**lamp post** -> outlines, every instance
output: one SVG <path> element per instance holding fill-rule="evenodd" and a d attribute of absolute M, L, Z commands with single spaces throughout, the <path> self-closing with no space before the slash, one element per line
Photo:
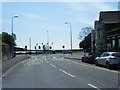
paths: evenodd
<path fill-rule="evenodd" d="M 12 19 L 12 59 L 14 56 L 14 42 L 13 29 L 13 20 L 14 18 L 18 18 L 18 16 L 13 16 Z"/>
<path fill-rule="evenodd" d="M 70 35 L 71 47 L 71 56 L 72 54 L 72 24 L 69 22 L 65 22 L 65 24 L 69 24 L 70 26 Z"/>
<path fill-rule="evenodd" d="M 49 52 L 49 32 L 47 30 L 47 40 L 48 50 L 48 54 Z"/>

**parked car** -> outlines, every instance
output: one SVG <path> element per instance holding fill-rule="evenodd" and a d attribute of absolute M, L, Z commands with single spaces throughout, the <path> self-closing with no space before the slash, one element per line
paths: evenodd
<path fill-rule="evenodd" d="M 82 62 L 90 63 L 94 63 L 95 62 L 95 58 L 99 55 L 98 53 L 88 52 L 83 54 L 85 55 L 82 57 Z"/>
<path fill-rule="evenodd" d="M 114 66 L 120 66 L 120 52 L 105 52 L 103 53 L 98 57 L 95 58 L 95 64 L 98 65 L 103 65 L 107 67 L 108 68 L 112 68 Z"/>

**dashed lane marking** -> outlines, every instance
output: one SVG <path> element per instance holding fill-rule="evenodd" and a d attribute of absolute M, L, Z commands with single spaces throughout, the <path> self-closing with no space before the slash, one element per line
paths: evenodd
<path fill-rule="evenodd" d="M 56 66 L 52 64 L 49 65 L 54 66 L 52 67 L 56 68 Z"/>
<path fill-rule="evenodd" d="M 68 75 L 75 78 L 75 76 L 61 69 L 59 69 L 59 70 Z"/>
<path fill-rule="evenodd" d="M 49 61 L 45 61 L 48 63 L 49 63 Z"/>
<path fill-rule="evenodd" d="M 98 90 L 102 90 L 97 87 L 91 84 L 89 84 L 87 85 Z"/>

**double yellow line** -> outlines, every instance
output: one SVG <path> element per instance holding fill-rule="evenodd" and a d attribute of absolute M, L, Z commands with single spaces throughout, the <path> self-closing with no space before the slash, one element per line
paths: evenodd
<path fill-rule="evenodd" d="M 99 67 L 95 66 L 93 66 L 89 65 L 76 62 L 65 58 L 64 59 L 70 62 L 84 66 L 90 67 L 91 68 L 95 68 L 107 71 L 115 73 L 120 74 L 120 71 L 109 70 L 109 69 Z"/>

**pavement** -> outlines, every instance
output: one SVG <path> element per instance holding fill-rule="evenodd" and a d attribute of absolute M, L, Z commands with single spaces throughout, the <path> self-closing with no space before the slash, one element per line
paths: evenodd
<path fill-rule="evenodd" d="M 21 61 L 25 60 L 29 58 L 30 58 L 30 56 L 20 55 L 17 56 L 11 59 L 5 60 L 7 61 L 2 62 L 2 75 L 4 73 L 10 68 Z"/>

